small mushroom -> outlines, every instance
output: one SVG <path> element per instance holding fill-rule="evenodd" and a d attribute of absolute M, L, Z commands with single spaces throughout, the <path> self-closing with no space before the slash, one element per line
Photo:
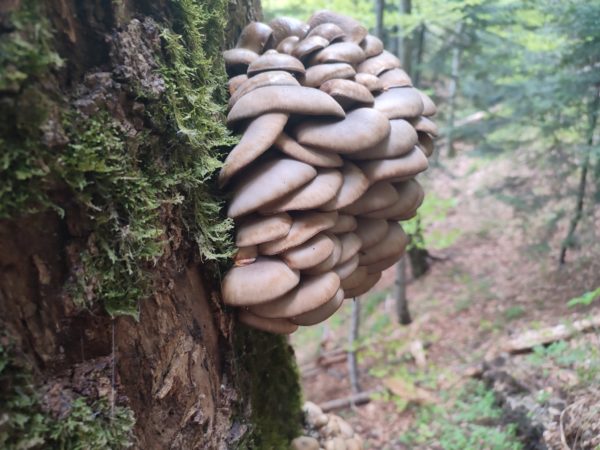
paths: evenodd
<path fill-rule="evenodd" d="M 355 152 L 372 147 L 386 138 L 389 134 L 391 129 L 390 124 L 385 115 L 371 108 L 359 108 L 348 112 L 344 120 L 333 121 L 329 120 L 304 120 L 293 129 L 298 143 L 305 145 L 342 154 Z"/>
<path fill-rule="evenodd" d="M 361 167 L 369 180 L 372 184 L 378 181 L 387 180 L 398 181 L 414 177 L 419 173 L 427 169 L 428 165 L 427 159 L 422 151 L 415 147 L 411 152 L 404 156 L 398 158 L 381 160 L 365 161 Z"/>
<path fill-rule="evenodd" d="M 235 91 L 231 96 L 229 102 L 229 107 L 232 107 L 236 103 L 238 99 L 257 88 L 268 86 L 299 86 L 300 84 L 294 76 L 288 72 L 282 71 L 266 71 L 268 72 L 263 72 L 251 78 L 247 78 Z"/>
<path fill-rule="evenodd" d="M 345 117 L 344 111 L 336 101 L 320 90 L 297 86 L 265 86 L 253 90 L 240 98 L 232 108 L 227 117 L 227 123 L 231 125 L 238 121 L 251 118 L 270 112 L 281 112 L 293 114 L 316 115 L 324 116 Z"/>
<path fill-rule="evenodd" d="M 364 86 L 371 92 L 379 92 L 383 90 L 383 84 L 380 79 L 376 76 L 371 74 L 365 73 L 357 73 L 355 76 L 355 81 L 360 84 Z"/>
<path fill-rule="evenodd" d="M 383 43 L 380 39 L 375 36 L 368 34 L 360 43 L 361 48 L 363 48 L 366 58 L 371 58 L 380 55 L 384 51 L 384 47 Z"/>
<path fill-rule="evenodd" d="M 333 98 L 346 110 L 358 106 L 362 107 L 367 106 L 372 106 L 374 102 L 374 99 L 370 91 L 364 86 L 354 81 L 343 79 L 333 79 L 327 81 L 320 86 L 320 89 L 328 94 Z"/>
<path fill-rule="evenodd" d="M 299 326 L 286 319 L 268 319 L 257 316 L 246 310 L 241 310 L 238 314 L 238 320 L 242 323 L 254 328 L 271 333 L 280 334 L 292 334 Z"/>
<path fill-rule="evenodd" d="M 354 289 L 358 287 L 365 282 L 369 274 L 365 266 L 358 266 L 350 275 L 342 280 L 341 285 L 344 291 L 346 290 L 350 290 Z"/>
<path fill-rule="evenodd" d="M 362 26 L 359 22 L 349 17 L 345 16 L 327 10 L 323 10 L 315 13 L 311 16 L 308 22 L 311 30 L 324 23 L 332 23 L 338 25 L 344 32 L 348 40 L 355 43 L 358 43 L 362 41 L 368 33 L 366 28 Z"/>
<path fill-rule="evenodd" d="M 379 242 L 375 245 L 369 248 L 364 252 L 360 251 L 360 265 L 365 266 L 372 264 L 391 256 L 396 255 L 402 252 L 408 243 L 408 237 L 399 224 L 390 222 L 386 236 Z"/>
<path fill-rule="evenodd" d="M 249 306 L 271 301 L 292 290 L 298 283 L 300 279 L 299 272 L 291 269 L 282 261 L 278 259 L 259 256 L 253 264 L 233 267 L 225 276 L 222 283 L 222 289 L 223 299 L 226 304 L 234 306 Z"/>
<path fill-rule="evenodd" d="M 341 210 L 344 214 L 363 215 L 376 210 L 386 208 L 396 203 L 400 199 L 396 190 L 389 182 L 382 181 L 374 184 L 359 198 L 354 202 Z"/>
<path fill-rule="evenodd" d="M 229 79 L 228 84 L 228 90 L 231 97 L 239 88 L 244 82 L 248 80 L 248 78 L 246 74 L 240 74 Z"/>
<path fill-rule="evenodd" d="M 354 231 L 357 227 L 357 219 L 353 215 L 345 214 L 339 214 L 335 226 L 328 230 L 330 233 L 339 234 Z"/>
<path fill-rule="evenodd" d="M 270 302 L 250 307 L 252 313 L 265 318 L 291 318 L 315 309 L 322 305 L 332 298 L 340 287 L 340 280 L 337 274 L 333 272 L 329 272 L 324 274 L 313 276 L 303 276 L 298 286 L 293 290 Z"/>
<path fill-rule="evenodd" d="M 434 144 L 432 138 L 426 133 L 418 132 L 418 146 L 428 158 L 433 154 L 434 148 Z"/>
<path fill-rule="evenodd" d="M 359 256 L 360 255 L 356 254 L 346 261 L 342 263 L 338 263 L 332 270 L 339 276 L 340 280 L 343 280 L 349 276 L 355 271 L 359 264 Z"/>
<path fill-rule="evenodd" d="M 342 158 L 337 154 L 331 152 L 314 149 L 306 146 L 302 146 L 284 132 L 282 132 L 277 138 L 274 144 L 274 147 L 291 157 L 311 165 L 318 167 L 339 167 L 343 165 Z"/>
<path fill-rule="evenodd" d="M 325 82 L 331 79 L 348 79 L 354 77 L 356 73 L 353 67 L 346 63 L 335 63 L 331 64 L 321 64 L 310 67 L 307 69 L 302 84 L 305 86 L 318 88 Z"/>
<path fill-rule="evenodd" d="M 316 36 L 320 36 L 326 39 L 330 42 L 333 42 L 344 38 L 345 34 L 343 30 L 337 25 L 333 23 L 323 23 L 313 28 L 311 28 L 306 37 Z"/>
<path fill-rule="evenodd" d="M 313 167 L 301 162 L 287 158 L 277 158 L 254 166 L 248 170 L 247 176 L 236 184 L 233 195 L 228 208 L 228 217 L 235 218 L 245 215 L 257 210 L 266 204 L 282 197 L 313 179 L 318 173 Z"/>
<path fill-rule="evenodd" d="M 342 253 L 338 262 L 338 264 L 342 264 L 347 261 L 351 258 L 358 253 L 362 245 L 362 241 L 360 239 L 356 234 L 352 232 L 347 232 L 338 236 L 342 245 Z"/>
<path fill-rule="evenodd" d="M 272 36 L 273 30 L 266 24 L 259 22 L 252 22 L 243 29 L 237 42 L 236 47 L 246 48 L 259 54 L 263 52 Z"/>
<path fill-rule="evenodd" d="M 359 266 L 362 267 L 366 267 L 368 274 L 380 273 L 397 263 L 402 256 L 403 252 L 398 253 L 367 266 Z"/>
<path fill-rule="evenodd" d="M 410 121 L 413 126 L 417 132 L 428 133 L 434 137 L 438 137 L 438 128 L 436 124 L 432 121 L 426 117 L 422 116 L 421 117 L 415 118 Z"/>
<path fill-rule="evenodd" d="M 288 37 L 284 39 L 278 44 L 276 49 L 279 53 L 292 54 L 293 51 L 297 44 L 299 43 L 300 39 L 298 36 L 288 36 Z"/>
<path fill-rule="evenodd" d="M 387 221 L 382 219 L 371 219 L 364 217 L 359 217 L 356 219 L 357 227 L 355 231 L 356 235 L 362 240 L 361 252 L 369 248 L 381 241 L 386 236 L 389 225 Z"/>
<path fill-rule="evenodd" d="M 325 303 L 318 307 L 305 313 L 292 317 L 289 320 L 297 325 L 308 326 L 317 324 L 323 322 L 337 311 L 343 302 L 344 296 L 344 291 L 339 288 L 332 298 Z"/>
<path fill-rule="evenodd" d="M 259 245 L 259 253 L 267 255 L 274 255 L 285 251 L 291 248 L 299 246 L 320 232 L 329 229 L 334 225 L 337 218 L 337 212 L 329 212 L 325 213 L 315 212 L 303 212 L 297 213 L 293 216 L 293 223 L 289 232 L 285 237 Z"/>
<path fill-rule="evenodd" d="M 367 73 L 378 76 L 384 72 L 396 68 L 400 68 L 401 66 L 400 60 L 394 55 L 389 52 L 384 50 L 382 53 L 377 56 L 368 58 L 358 65 L 357 72 Z"/>
<path fill-rule="evenodd" d="M 381 277 L 381 272 L 370 274 L 365 280 L 359 287 L 345 291 L 345 298 L 354 298 L 364 294 L 370 290 L 374 286 L 375 286 Z"/>
<path fill-rule="evenodd" d="M 236 254 L 234 256 L 234 266 L 244 266 L 253 263 L 256 259 L 258 255 L 258 249 L 256 245 L 245 247 L 238 247 Z"/>
<path fill-rule="evenodd" d="M 416 180 L 407 180 L 407 181 L 396 183 L 395 187 L 398 193 L 399 200 L 394 204 L 388 207 L 371 212 L 365 215 L 365 217 L 375 219 L 394 219 L 405 216 L 419 207 L 424 195 L 423 189 Z"/>
<path fill-rule="evenodd" d="M 309 29 L 309 25 L 297 19 L 286 17 L 281 17 L 272 20 L 269 24 L 273 31 L 273 46 L 277 47 L 280 42 L 287 37 L 292 36 L 296 36 L 300 38 L 304 37 Z"/>
<path fill-rule="evenodd" d="M 424 116 L 432 116 L 436 114 L 437 110 L 437 109 L 434 103 L 430 97 L 426 94 L 419 90 L 418 91 L 418 92 L 421 97 L 424 107 L 422 114 Z"/>
<path fill-rule="evenodd" d="M 322 49 L 312 56 L 308 62 L 309 67 L 317 64 L 332 63 L 347 63 L 352 65 L 356 65 L 362 62 L 365 58 L 365 54 L 361 47 L 354 43 L 350 42 L 337 42 L 339 43 L 334 43 Z"/>
<path fill-rule="evenodd" d="M 300 436 L 291 441 L 291 450 L 319 450 L 320 446 L 318 440 L 312 437 L 308 436 Z"/>
<path fill-rule="evenodd" d="M 349 205 L 365 193 L 369 186 L 369 181 L 359 168 L 355 165 L 345 160 L 342 170 L 342 174 L 344 178 L 342 186 L 335 198 L 320 207 L 321 210 L 326 211 L 335 211 Z"/>
<path fill-rule="evenodd" d="M 325 260 L 321 263 L 313 267 L 303 271 L 303 273 L 310 275 L 316 275 L 331 271 L 339 261 L 342 251 L 342 246 L 340 240 L 334 235 L 328 232 L 327 231 L 327 236 L 331 239 L 334 244 L 334 248 L 330 256 Z"/>
<path fill-rule="evenodd" d="M 269 71 L 284 71 L 299 75 L 303 75 L 305 72 L 304 64 L 295 57 L 284 53 L 280 53 L 275 50 L 269 50 L 253 61 L 248 67 L 247 72 L 248 77 L 252 77 L 262 72 Z"/>
<path fill-rule="evenodd" d="M 329 45 L 329 41 L 323 37 L 315 35 L 313 36 L 309 36 L 298 42 L 292 52 L 293 56 L 299 59 L 302 59 L 315 52 L 321 50 Z"/>
<path fill-rule="evenodd" d="M 394 119 L 390 121 L 391 128 L 390 135 L 372 148 L 364 150 L 348 155 L 349 158 L 359 160 L 365 160 L 393 158 L 407 154 L 413 149 L 418 142 L 418 137 L 417 133 L 410 123 L 402 119 Z"/>
<path fill-rule="evenodd" d="M 384 90 L 388 90 L 392 88 L 403 87 L 412 87 L 412 81 L 407 73 L 403 70 L 399 68 L 395 68 L 387 71 L 378 76 L 381 82 Z"/>
<path fill-rule="evenodd" d="M 290 231 L 292 224 L 292 219 L 290 215 L 286 213 L 281 213 L 269 216 L 255 216 L 246 218 L 236 226 L 237 230 L 236 237 L 236 247 L 242 247 L 256 245 L 286 236 Z"/>
<path fill-rule="evenodd" d="M 419 93 L 416 89 L 409 87 L 396 88 L 385 91 L 381 94 L 375 97 L 374 108 L 383 113 L 390 119 L 413 118 L 421 115 L 424 107 Z"/>
<path fill-rule="evenodd" d="M 259 55 L 251 50 L 240 48 L 234 48 L 224 52 L 223 56 L 227 72 L 231 75 L 236 75 L 241 73 L 245 73 L 249 65 L 257 59 L 259 58 Z"/>
<path fill-rule="evenodd" d="M 319 264 L 328 258 L 332 253 L 335 246 L 333 240 L 326 234 L 320 233 L 299 246 L 289 249 L 281 254 L 282 260 L 291 268 L 301 270 L 310 268 Z"/>

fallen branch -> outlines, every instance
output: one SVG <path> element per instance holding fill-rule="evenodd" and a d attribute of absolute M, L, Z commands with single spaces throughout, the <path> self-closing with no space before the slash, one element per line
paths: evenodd
<path fill-rule="evenodd" d="M 348 406 L 365 404 L 370 402 L 374 394 L 375 394 L 381 391 L 377 390 L 372 390 L 358 393 L 347 397 L 341 398 L 336 399 L 325 402 L 319 405 L 321 409 L 325 412 L 348 407 Z"/>

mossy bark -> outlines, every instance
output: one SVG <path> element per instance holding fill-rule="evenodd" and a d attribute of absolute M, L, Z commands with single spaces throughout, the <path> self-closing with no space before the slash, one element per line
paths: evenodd
<path fill-rule="evenodd" d="M 227 449 L 239 448 L 282 449 L 299 427 L 300 394 L 292 350 L 282 338 L 241 329 L 219 298 L 219 279 L 231 251 L 231 223 L 221 215 L 222 201 L 212 181 L 224 152 L 234 141 L 223 126 L 226 81 L 220 51 L 232 43 L 242 26 L 261 12 L 256 0 L 184 0 L 138 1 L 13 0 L 0 6 L 0 271 L 0 446 L 13 449 L 27 441 L 29 448 L 53 448 L 73 442 L 86 449 L 105 441 L 107 448 L 133 447 L 147 449 L 186 448 Z M 115 426 L 91 427 L 90 418 Z M 129 416 L 128 410 L 136 419 L 130 434 Z"/>

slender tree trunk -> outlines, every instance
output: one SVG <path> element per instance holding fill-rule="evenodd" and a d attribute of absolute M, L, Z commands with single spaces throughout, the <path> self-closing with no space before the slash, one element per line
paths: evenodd
<path fill-rule="evenodd" d="M 412 75 L 413 40 L 412 33 L 410 35 L 404 34 L 402 38 L 402 57 L 401 59 L 403 68 L 411 77 Z M 402 14 L 406 15 L 410 15 L 412 12 L 412 0 L 401 0 L 401 10 Z"/>
<path fill-rule="evenodd" d="M 385 35 L 384 24 L 385 0 L 375 0 L 375 10 L 376 20 L 375 35 L 383 41 L 385 46 L 386 42 L 384 40 Z"/>
<path fill-rule="evenodd" d="M 349 345 L 347 361 L 352 394 L 356 394 L 361 391 L 359 379 L 359 375 L 356 352 L 357 342 L 359 337 L 360 319 L 360 301 L 355 297 L 352 302 L 351 324 L 348 337 L 348 345 Z"/>
<path fill-rule="evenodd" d="M 456 155 L 454 145 L 454 138 L 453 138 L 455 119 L 455 114 L 456 100 L 458 92 L 460 72 L 460 62 L 462 50 L 460 40 L 460 36 L 463 30 L 463 21 L 456 25 L 456 33 L 455 44 L 452 50 L 451 73 L 450 81 L 448 91 L 448 114 L 446 144 L 446 150 L 445 154 L 449 157 L 453 157 Z M 439 155 L 439 151 L 435 153 Z"/>
<path fill-rule="evenodd" d="M 413 80 L 413 84 L 418 87 L 420 86 L 421 76 L 422 70 L 421 66 L 425 49 L 426 39 L 426 26 L 423 22 L 419 27 L 418 31 L 416 53 L 416 58 L 414 72 Z"/>
<path fill-rule="evenodd" d="M 398 323 L 405 325 L 412 323 L 412 319 L 410 314 L 406 290 L 407 286 L 406 267 L 406 255 L 404 255 L 396 265 L 396 278 L 395 282 L 396 290 L 396 311 Z"/>
<path fill-rule="evenodd" d="M 578 190 L 577 190 L 575 211 L 570 223 L 567 235 L 563 241 L 560 252 L 559 263 L 561 265 L 565 264 L 566 260 L 567 249 L 572 245 L 577 227 L 583 215 L 584 201 L 586 192 L 587 176 L 590 164 L 594 140 L 594 133 L 596 128 L 599 108 L 600 104 L 600 87 L 595 93 L 594 98 L 590 100 L 588 111 L 588 125 L 586 143 L 587 144 L 584 156 L 582 162 Z"/>

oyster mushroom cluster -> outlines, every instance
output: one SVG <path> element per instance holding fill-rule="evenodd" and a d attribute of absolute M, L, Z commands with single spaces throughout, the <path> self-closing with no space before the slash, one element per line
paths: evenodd
<path fill-rule="evenodd" d="M 391 266 L 403 255 L 408 239 L 398 222 L 413 217 L 425 196 L 423 190 L 414 177 L 428 167 L 427 158 L 432 154 L 436 125 L 429 119 L 437 110 L 431 99 L 412 85 L 398 58 L 384 49 L 381 41 L 353 19 L 327 11 L 313 14 L 308 23 L 288 18 L 278 18 L 268 24 L 253 22 L 243 30 L 236 47 L 224 53 L 230 92 L 228 126 L 241 134 L 241 139 L 228 155 L 219 175 L 219 185 L 231 193 L 227 214 L 235 221 L 237 253 L 234 266 L 223 279 L 222 292 L 225 303 L 239 308 L 239 320 L 253 327 L 274 333 L 291 334 L 299 326 L 313 325 L 326 319 L 336 311 L 345 299 L 362 295 L 377 283 L 383 270 Z"/>

